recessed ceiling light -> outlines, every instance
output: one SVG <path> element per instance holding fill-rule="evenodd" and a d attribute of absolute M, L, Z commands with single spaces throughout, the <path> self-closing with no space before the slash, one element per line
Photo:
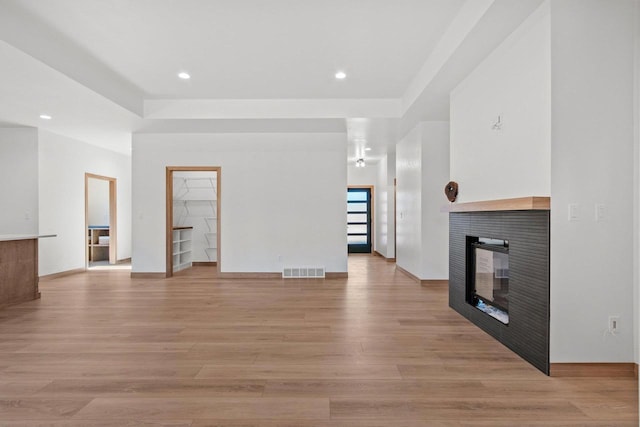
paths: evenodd
<path fill-rule="evenodd" d="M 366 146 L 365 151 L 370 151 L 373 149 L 371 147 L 367 147 Z"/>
<path fill-rule="evenodd" d="M 39 117 L 42 119 L 47 120 L 51 120 L 52 118 L 53 117 L 47 114 L 41 114 Z"/>
<path fill-rule="evenodd" d="M 187 80 L 191 78 L 190 74 L 186 72 L 180 72 L 179 71 L 178 76 L 180 79 Z"/>
<path fill-rule="evenodd" d="M 346 73 L 343 71 L 339 71 L 335 73 L 335 78 L 339 80 L 342 80 L 346 78 Z"/>

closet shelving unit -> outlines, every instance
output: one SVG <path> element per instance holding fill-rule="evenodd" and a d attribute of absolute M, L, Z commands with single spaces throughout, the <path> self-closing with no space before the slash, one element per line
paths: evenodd
<path fill-rule="evenodd" d="M 173 246 L 172 250 L 173 262 L 173 270 L 174 272 L 189 268 L 192 266 L 192 235 L 193 227 L 173 227 Z"/>
<path fill-rule="evenodd" d="M 215 177 L 196 177 L 174 176 L 174 225 L 178 227 L 189 226 L 193 227 L 192 234 L 192 261 L 207 263 L 217 262 L 217 182 Z"/>

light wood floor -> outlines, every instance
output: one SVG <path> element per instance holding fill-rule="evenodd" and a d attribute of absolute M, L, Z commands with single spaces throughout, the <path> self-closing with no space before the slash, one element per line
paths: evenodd
<path fill-rule="evenodd" d="M 194 268 L 169 280 L 129 279 L 127 271 L 98 271 L 41 282 L 42 299 L 0 311 L 0 426 L 94 427 L 99 426 L 335 427 L 586 426 L 638 426 L 637 381 L 623 378 L 548 378 L 448 308 L 446 286 L 422 287 L 395 270 L 394 265 L 374 256 L 349 257 L 349 280 L 211 280 L 209 267 Z"/>

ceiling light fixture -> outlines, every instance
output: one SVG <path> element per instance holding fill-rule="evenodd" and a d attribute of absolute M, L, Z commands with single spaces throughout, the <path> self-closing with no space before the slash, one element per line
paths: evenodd
<path fill-rule="evenodd" d="M 364 158 L 360 158 L 356 160 L 356 167 L 365 167 L 365 162 Z"/>
<path fill-rule="evenodd" d="M 52 118 L 53 117 L 47 114 L 41 114 L 39 117 L 44 120 L 51 120 Z"/>
<path fill-rule="evenodd" d="M 335 74 L 335 78 L 339 80 L 342 80 L 346 78 L 346 73 L 343 71 L 337 71 Z"/>
<path fill-rule="evenodd" d="M 367 147 L 366 146 L 365 151 L 370 151 L 373 149 L 371 147 Z"/>
<path fill-rule="evenodd" d="M 190 74 L 186 72 L 180 72 L 179 71 L 178 76 L 180 79 L 187 80 L 191 78 Z"/>

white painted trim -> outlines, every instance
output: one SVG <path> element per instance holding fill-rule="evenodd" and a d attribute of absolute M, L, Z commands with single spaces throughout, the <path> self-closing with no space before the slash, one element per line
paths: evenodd
<path fill-rule="evenodd" d="M 267 119 L 294 118 L 300 119 L 311 118 L 349 118 L 353 117 L 386 118 L 400 117 L 401 107 L 399 99 L 149 99 L 144 101 L 144 119 L 250 119 L 263 118 Z"/>
<path fill-rule="evenodd" d="M 407 88 L 402 98 L 402 110 L 404 114 L 418 98 L 438 73 L 446 62 L 448 61 L 468 35 L 474 29 L 495 0 L 467 0 L 450 24 L 437 44 L 417 74 Z"/>

